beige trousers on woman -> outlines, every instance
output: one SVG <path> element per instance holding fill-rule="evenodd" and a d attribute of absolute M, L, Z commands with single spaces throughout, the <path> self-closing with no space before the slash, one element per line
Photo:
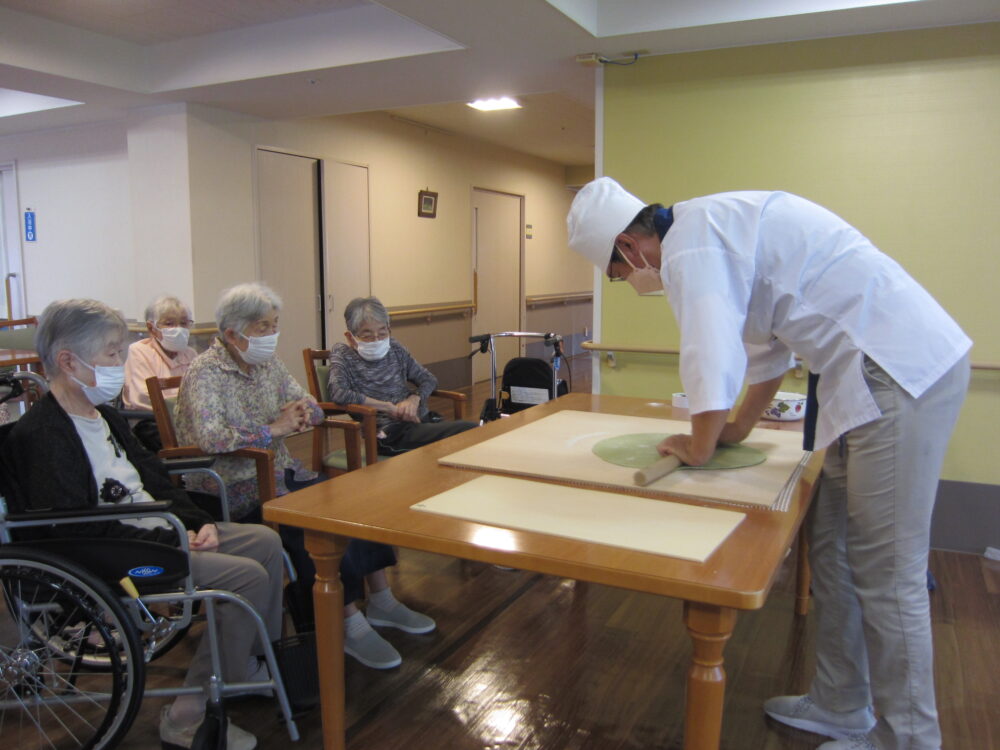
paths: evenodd
<path fill-rule="evenodd" d="M 258 524 L 217 523 L 220 542 L 217 552 L 191 552 L 191 568 L 194 584 L 200 588 L 216 588 L 240 594 L 251 602 L 263 619 L 271 641 L 277 640 L 281 633 L 283 565 L 280 537 L 271 528 Z M 216 607 L 222 669 L 225 681 L 243 681 L 246 677 L 249 656 L 261 652 L 254 622 L 242 609 L 230 604 L 220 603 Z M 210 644 L 206 630 L 191 663 L 185 681 L 188 686 L 205 684 L 211 674 Z"/>

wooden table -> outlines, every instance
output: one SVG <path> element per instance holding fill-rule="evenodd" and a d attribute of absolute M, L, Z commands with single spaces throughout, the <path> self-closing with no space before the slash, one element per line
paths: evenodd
<path fill-rule="evenodd" d="M 822 453 L 816 453 L 804 472 L 787 513 L 745 507 L 746 518 L 711 556 L 702 563 L 517 530 L 496 534 L 496 528 L 445 516 L 411 510 L 413 504 L 480 476 L 480 472 L 439 466 L 437 458 L 564 409 L 677 419 L 679 413 L 667 405 L 641 399 L 585 394 L 572 394 L 443 441 L 273 500 L 263 507 L 266 520 L 306 529 L 306 545 L 317 567 L 314 595 L 318 652 L 324 749 L 341 750 L 345 747 L 343 625 L 343 592 L 337 569 L 351 537 L 683 599 L 684 620 L 694 647 L 688 675 L 684 747 L 688 750 L 715 750 L 719 745 L 725 683 L 722 651 L 735 626 L 736 611 L 762 608 L 778 569 L 799 528 L 812 497 L 822 461 Z M 634 494 L 657 497 L 637 489 Z"/>

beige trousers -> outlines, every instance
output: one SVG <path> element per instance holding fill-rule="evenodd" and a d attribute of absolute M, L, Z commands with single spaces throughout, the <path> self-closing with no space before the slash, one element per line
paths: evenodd
<path fill-rule="evenodd" d="M 941 745 L 934 690 L 931 627 L 926 577 L 931 517 L 945 451 L 967 388 L 970 371 L 967 356 L 918 399 L 912 398 L 867 356 L 864 362 L 866 380 L 883 416 L 850 432 L 828 447 L 819 490 L 809 518 L 810 550 L 817 621 L 817 670 L 809 693 L 820 706 L 835 711 L 851 711 L 873 703 L 880 720 L 870 738 L 883 750 L 937 750 Z"/>

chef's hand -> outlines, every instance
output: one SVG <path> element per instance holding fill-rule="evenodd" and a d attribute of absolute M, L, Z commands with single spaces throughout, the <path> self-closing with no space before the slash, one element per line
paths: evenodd
<path fill-rule="evenodd" d="M 691 418 L 692 431 L 690 435 L 679 434 L 670 436 L 657 445 L 658 452 L 662 455 L 676 455 L 685 465 L 700 466 L 709 461 L 714 453 L 721 433 L 727 421 L 729 410 L 714 410 L 694 414 Z"/>
<path fill-rule="evenodd" d="M 206 524 L 196 533 L 190 530 L 187 531 L 190 550 L 206 552 L 215 551 L 219 545 L 218 528 L 213 524 Z"/>
<path fill-rule="evenodd" d="M 667 437 L 657 445 L 657 450 L 661 456 L 675 455 L 683 464 L 690 465 L 698 465 L 691 463 L 691 444 L 692 436 L 685 434 L 676 434 Z"/>

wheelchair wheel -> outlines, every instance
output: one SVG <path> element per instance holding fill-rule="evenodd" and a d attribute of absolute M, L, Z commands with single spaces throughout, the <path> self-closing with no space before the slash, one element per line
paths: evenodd
<path fill-rule="evenodd" d="M 74 570 L 69 562 L 56 555 L 35 549 L 0 549 L 0 745 L 21 750 L 79 748 L 86 750 L 113 747 L 129 729 L 141 703 L 145 674 L 141 643 L 133 623 L 117 596 L 100 580 L 83 570 Z M 108 656 L 108 670 L 100 673 L 85 666 L 86 655 L 102 651 Z"/>

